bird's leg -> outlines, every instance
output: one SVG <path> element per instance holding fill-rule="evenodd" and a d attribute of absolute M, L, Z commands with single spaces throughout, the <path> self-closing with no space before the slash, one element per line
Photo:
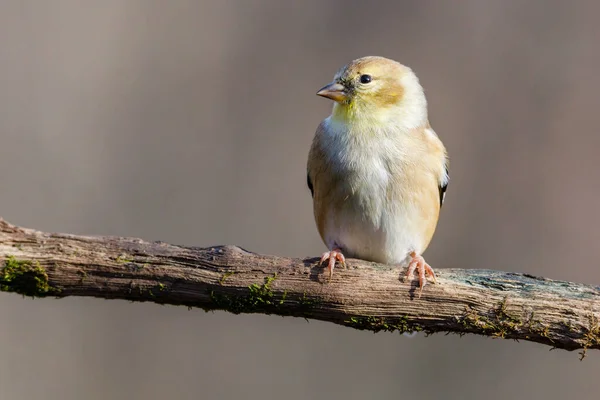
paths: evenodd
<path fill-rule="evenodd" d="M 411 260 L 408 266 L 406 277 L 409 281 L 412 280 L 415 269 L 419 275 L 419 299 L 421 296 L 423 288 L 426 284 L 426 275 L 430 275 L 434 283 L 437 283 L 434 272 L 430 265 L 426 262 L 422 256 L 415 253 L 414 251 L 410 253 Z"/>
<path fill-rule="evenodd" d="M 339 261 L 343 268 L 346 269 L 345 257 L 344 257 L 339 248 L 334 248 L 333 250 L 325 252 L 322 256 L 319 265 L 328 260 L 329 279 L 327 280 L 331 281 L 332 276 L 336 261 Z"/>

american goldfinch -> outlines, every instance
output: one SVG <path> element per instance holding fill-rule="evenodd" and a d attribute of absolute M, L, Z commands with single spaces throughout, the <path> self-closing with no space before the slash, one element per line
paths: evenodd
<path fill-rule="evenodd" d="M 334 100 L 332 112 L 318 127 L 309 152 L 307 167 L 307 183 L 313 197 L 314 217 L 321 237 L 329 250 L 322 255 L 321 263 L 328 261 L 329 281 L 337 260 L 345 268 L 345 256 L 381 263 L 407 266 L 406 279 L 413 280 L 415 269 L 418 273 L 420 295 L 429 275 L 435 283 L 435 272 L 422 256 L 434 233 L 449 181 L 447 152 L 443 144 L 429 124 L 426 97 L 417 77 L 411 69 L 395 61 L 381 57 L 370 56 L 354 60 L 337 72 L 332 82 L 318 91 L 317 95 Z"/>

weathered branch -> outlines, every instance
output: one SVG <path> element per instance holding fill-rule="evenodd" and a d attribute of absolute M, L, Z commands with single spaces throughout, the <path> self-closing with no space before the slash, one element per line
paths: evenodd
<path fill-rule="evenodd" d="M 317 319 L 360 329 L 408 332 L 412 331 L 470 333 L 496 337 L 528 340 L 568 350 L 600 348 L 600 287 L 551 280 L 523 274 L 483 270 L 437 269 L 438 285 L 427 285 L 421 298 L 416 297 L 416 285 L 402 282 L 400 269 L 357 260 L 348 260 L 348 270 L 337 269 L 332 282 L 328 283 L 317 258 L 297 259 L 255 254 L 234 246 L 216 246 L 208 248 L 194 248 L 121 237 L 92 237 L 40 232 L 13 226 L 0 218 L 0 290 L 36 297 L 87 296 L 200 307 L 206 310 L 222 309 L 235 313 L 265 313 Z"/>

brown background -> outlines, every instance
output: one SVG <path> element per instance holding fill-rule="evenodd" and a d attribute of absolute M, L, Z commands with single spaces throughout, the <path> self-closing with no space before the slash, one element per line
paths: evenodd
<path fill-rule="evenodd" d="M 279 1 L 2 0 L 0 8 L 0 215 L 12 223 L 52 231 L 135 236 L 187 245 L 237 244 L 258 252 L 294 256 L 318 255 L 324 250 L 314 226 L 309 193 L 305 185 L 305 159 L 315 127 L 329 112 L 331 103 L 314 95 L 347 60 L 366 55 L 385 55 L 414 67 L 428 93 L 432 124 L 450 150 L 452 179 L 439 227 L 426 257 L 434 267 L 490 268 L 524 272 L 592 284 L 600 281 L 598 233 L 600 185 L 598 177 L 600 64 L 599 2 L 533 1 L 393 1 L 385 2 L 304 0 L 296 3 Z M 327 399 L 410 398 L 415 399 L 596 398 L 600 353 L 594 352 L 581 364 L 576 353 L 553 351 L 540 345 L 473 337 L 442 336 L 408 338 L 392 334 L 376 335 L 303 319 L 243 315 L 93 299 L 33 300 L 2 294 L 0 298 L 0 399 L 193 399 L 234 398 L 257 399 Z"/>

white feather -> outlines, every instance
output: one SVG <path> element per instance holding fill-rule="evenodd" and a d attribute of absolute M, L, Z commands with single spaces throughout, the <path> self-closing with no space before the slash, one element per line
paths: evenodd
<path fill-rule="evenodd" d="M 408 165 L 412 162 L 402 139 L 404 133 L 376 128 L 370 133 L 379 136 L 380 140 L 362 140 L 370 134 L 353 134 L 351 126 L 328 118 L 324 122 L 324 148 L 332 172 L 344 177 L 344 186 L 335 189 L 340 191 L 339 196 L 345 196 L 349 186 L 352 194 L 340 208 L 328 212 L 325 228 L 325 242 L 328 248 L 342 247 L 347 255 L 389 264 L 403 264 L 412 250 L 420 254 L 425 248 L 424 238 L 418 235 L 420 221 L 418 207 L 412 202 L 388 202 L 385 194 L 391 177 L 388 165 L 391 163 Z M 402 177 L 396 177 L 396 182 L 402 181 Z"/>

